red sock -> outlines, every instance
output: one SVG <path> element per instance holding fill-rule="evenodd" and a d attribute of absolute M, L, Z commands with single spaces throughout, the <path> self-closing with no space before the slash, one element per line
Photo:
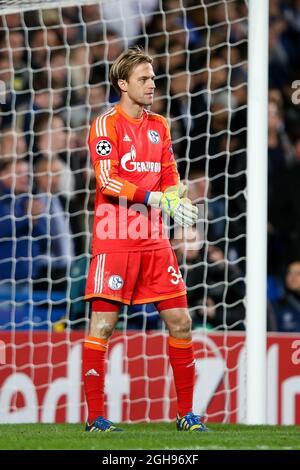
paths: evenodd
<path fill-rule="evenodd" d="M 195 365 L 193 348 L 191 339 L 179 339 L 169 336 L 169 357 L 173 372 L 176 391 L 177 395 L 178 413 L 180 417 L 182 417 L 193 410 L 193 394 L 195 378 Z"/>
<path fill-rule="evenodd" d="M 88 409 L 88 422 L 91 423 L 99 416 L 104 416 L 104 391 L 105 369 L 105 359 L 108 341 L 94 337 L 89 336 L 85 338 L 83 352 L 83 374 L 84 388 Z"/>

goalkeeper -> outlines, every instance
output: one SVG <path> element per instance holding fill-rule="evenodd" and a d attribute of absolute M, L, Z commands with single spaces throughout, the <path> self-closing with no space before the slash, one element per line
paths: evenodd
<path fill-rule="evenodd" d="M 114 330 L 122 304 L 137 304 L 154 303 L 169 332 L 168 349 L 176 388 L 178 408 L 176 423 L 178 430 L 198 432 L 207 431 L 206 427 L 192 411 L 195 366 L 191 330 L 191 321 L 187 306 L 186 290 L 177 262 L 176 257 L 164 232 L 161 212 L 168 214 L 178 224 L 185 227 L 191 226 L 197 222 L 197 209 L 185 196 L 185 187 L 179 181 L 168 125 L 164 118 L 147 110 L 153 101 L 155 86 L 152 59 L 136 46 L 121 54 L 112 65 L 110 77 L 112 84 L 120 95 L 120 102 L 94 120 L 89 133 L 89 146 L 97 182 L 92 252 L 92 257 L 86 287 L 85 299 L 93 302 L 89 333 L 84 342 L 83 364 L 84 386 L 88 409 L 86 432 L 108 432 L 121 430 L 104 417 L 104 392 L 105 358 L 109 340 Z"/>

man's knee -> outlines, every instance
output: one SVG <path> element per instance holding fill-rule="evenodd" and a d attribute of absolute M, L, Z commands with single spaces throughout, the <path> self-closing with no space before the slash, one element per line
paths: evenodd
<path fill-rule="evenodd" d="M 113 324 L 109 322 L 104 319 L 100 319 L 95 326 L 96 328 L 97 336 L 102 337 L 105 339 L 108 339 L 112 336 L 115 326 L 114 322 Z"/>
<path fill-rule="evenodd" d="M 171 336 L 184 338 L 190 336 L 192 327 L 192 320 L 187 310 L 185 313 L 177 316 L 173 318 L 171 317 L 167 323 L 168 328 L 171 335 Z"/>
<path fill-rule="evenodd" d="M 191 332 L 192 322 L 191 317 L 188 315 L 185 316 L 185 317 L 180 320 L 180 322 L 178 322 L 178 326 L 174 326 L 177 327 L 178 333 L 181 333 L 186 334 Z"/>

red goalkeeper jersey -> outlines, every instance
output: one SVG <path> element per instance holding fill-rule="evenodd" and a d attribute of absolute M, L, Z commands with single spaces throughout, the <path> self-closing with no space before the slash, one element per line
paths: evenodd
<path fill-rule="evenodd" d="M 173 153 L 169 128 L 164 117 L 144 110 L 143 115 L 138 119 L 130 118 L 118 104 L 111 109 L 94 120 L 90 129 L 89 142 L 90 152 L 96 175 L 96 195 L 92 251 L 93 256 L 102 253 L 135 251 L 159 249 L 170 246 L 169 240 L 164 232 L 160 210 L 147 207 L 144 203 L 149 191 L 165 191 L 168 187 L 179 184 L 179 178 Z"/>

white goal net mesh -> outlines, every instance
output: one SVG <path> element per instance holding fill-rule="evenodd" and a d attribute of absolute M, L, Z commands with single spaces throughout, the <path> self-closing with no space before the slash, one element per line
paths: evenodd
<path fill-rule="evenodd" d="M 87 137 L 91 121 L 117 101 L 117 97 L 109 84 L 109 68 L 116 57 L 127 47 L 138 44 L 153 56 L 157 82 L 153 111 L 165 115 L 169 120 L 180 176 L 187 184 L 192 202 L 204 205 L 206 218 L 203 231 L 187 242 L 175 232 L 173 243 L 188 290 L 189 307 L 193 322 L 199 365 L 195 396 L 197 412 L 207 412 L 212 420 L 234 420 L 242 417 L 237 404 L 244 396 L 236 389 L 243 386 L 242 366 L 238 369 L 242 355 L 245 308 L 246 132 L 247 45 L 247 2 L 243 0 L 111 0 L 94 2 L 54 1 L 0 1 L 0 336 L 7 351 L 0 375 L 2 421 L 78 421 L 83 418 L 83 396 L 80 388 L 80 346 L 89 314 L 89 305 L 82 302 L 89 262 L 95 192 L 95 183 L 87 146 Z M 112 339 L 107 385 L 107 407 L 109 419 L 133 421 L 155 419 L 171 419 L 174 415 L 175 398 L 167 358 L 164 328 L 153 305 L 129 309 L 121 315 L 116 336 Z M 58 393 L 58 378 L 67 376 Z M 240 375 L 239 387 L 235 378 L 232 383 L 230 374 Z"/>

